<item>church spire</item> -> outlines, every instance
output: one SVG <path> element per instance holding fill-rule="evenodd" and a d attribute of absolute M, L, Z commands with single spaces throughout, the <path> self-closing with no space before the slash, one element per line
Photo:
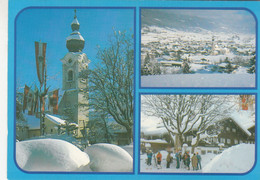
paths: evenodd
<path fill-rule="evenodd" d="M 75 20 L 77 18 L 76 14 L 76 10 L 75 8 L 74 13 L 75 13 L 74 18 Z"/>
<path fill-rule="evenodd" d="M 71 28 L 73 32 L 67 37 L 66 46 L 70 53 L 71 52 L 81 52 L 84 47 L 85 41 L 83 37 L 81 35 L 79 31 L 80 25 L 77 19 L 76 10 L 75 8 L 74 13 L 75 13 L 74 18 L 71 24 Z"/>

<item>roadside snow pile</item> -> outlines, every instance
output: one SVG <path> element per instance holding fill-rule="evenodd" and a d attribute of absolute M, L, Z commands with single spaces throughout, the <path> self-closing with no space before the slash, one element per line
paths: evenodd
<path fill-rule="evenodd" d="M 89 155 L 91 163 L 90 162 L 90 167 L 92 171 L 99 172 L 131 172 L 133 169 L 133 160 L 129 153 L 120 147 L 112 144 L 105 144 L 101 143 L 103 144 L 96 144 L 86 148 L 85 152 Z"/>
<path fill-rule="evenodd" d="M 253 166 L 255 161 L 255 145 L 253 144 L 241 144 L 229 148 L 224 151 L 220 154 L 218 155 L 209 162 L 202 170 L 202 172 L 207 173 L 245 173 L 249 171 Z"/>
<path fill-rule="evenodd" d="M 84 166 L 87 166 L 89 162 L 89 158 L 87 154 L 83 152 L 74 145 L 62 140 L 52 139 L 38 139 L 36 140 L 31 140 L 19 142 L 16 143 L 16 161 L 20 168 L 27 171 L 76 171 Z"/>

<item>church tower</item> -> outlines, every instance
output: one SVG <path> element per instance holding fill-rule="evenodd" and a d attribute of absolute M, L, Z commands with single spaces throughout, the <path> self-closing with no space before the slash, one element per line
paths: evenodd
<path fill-rule="evenodd" d="M 59 114 L 63 115 L 66 119 L 72 123 L 74 122 L 78 125 L 77 136 L 79 138 L 85 137 L 86 133 L 86 129 L 89 118 L 88 105 L 88 81 L 86 76 L 88 69 L 88 65 L 90 61 L 85 53 L 82 52 L 85 44 L 85 40 L 81 35 L 79 31 L 80 27 L 76 14 L 76 9 L 74 19 L 71 24 L 72 33 L 67 37 L 66 42 L 66 46 L 69 52 L 61 59 L 62 63 L 62 90 L 64 90 L 64 93 L 59 105 Z"/>

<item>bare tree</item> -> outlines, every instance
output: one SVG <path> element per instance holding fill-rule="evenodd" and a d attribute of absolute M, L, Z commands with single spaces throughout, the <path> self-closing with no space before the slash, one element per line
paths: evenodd
<path fill-rule="evenodd" d="M 164 126 L 167 130 L 171 137 L 175 137 L 175 147 L 178 148 L 182 147 L 183 142 L 183 138 L 186 133 L 193 132 L 196 138 L 196 142 L 192 143 L 193 149 L 197 146 L 201 139 L 200 137 L 207 129 L 211 125 L 215 122 L 220 119 L 228 113 L 228 107 L 231 106 L 228 100 L 229 96 L 219 95 L 142 95 L 142 111 L 147 113 L 148 115 L 155 116 L 161 119 Z"/>
<path fill-rule="evenodd" d="M 115 121 L 126 129 L 129 141 L 132 141 L 133 117 L 133 68 L 134 58 L 133 41 L 133 37 L 125 32 L 118 32 L 114 31 L 114 35 L 109 41 L 109 47 L 103 49 L 99 48 L 97 57 L 100 59 L 100 63 L 90 72 L 90 105 L 97 111 L 103 111 L 108 114 L 112 116 Z"/>

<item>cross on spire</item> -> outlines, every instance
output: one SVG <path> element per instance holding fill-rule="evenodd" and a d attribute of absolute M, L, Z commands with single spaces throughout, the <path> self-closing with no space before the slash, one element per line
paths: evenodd
<path fill-rule="evenodd" d="M 76 19 L 77 18 L 76 13 L 76 9 L 74 9 L 75 15 L 74 14 L 74 19 Z"/>

